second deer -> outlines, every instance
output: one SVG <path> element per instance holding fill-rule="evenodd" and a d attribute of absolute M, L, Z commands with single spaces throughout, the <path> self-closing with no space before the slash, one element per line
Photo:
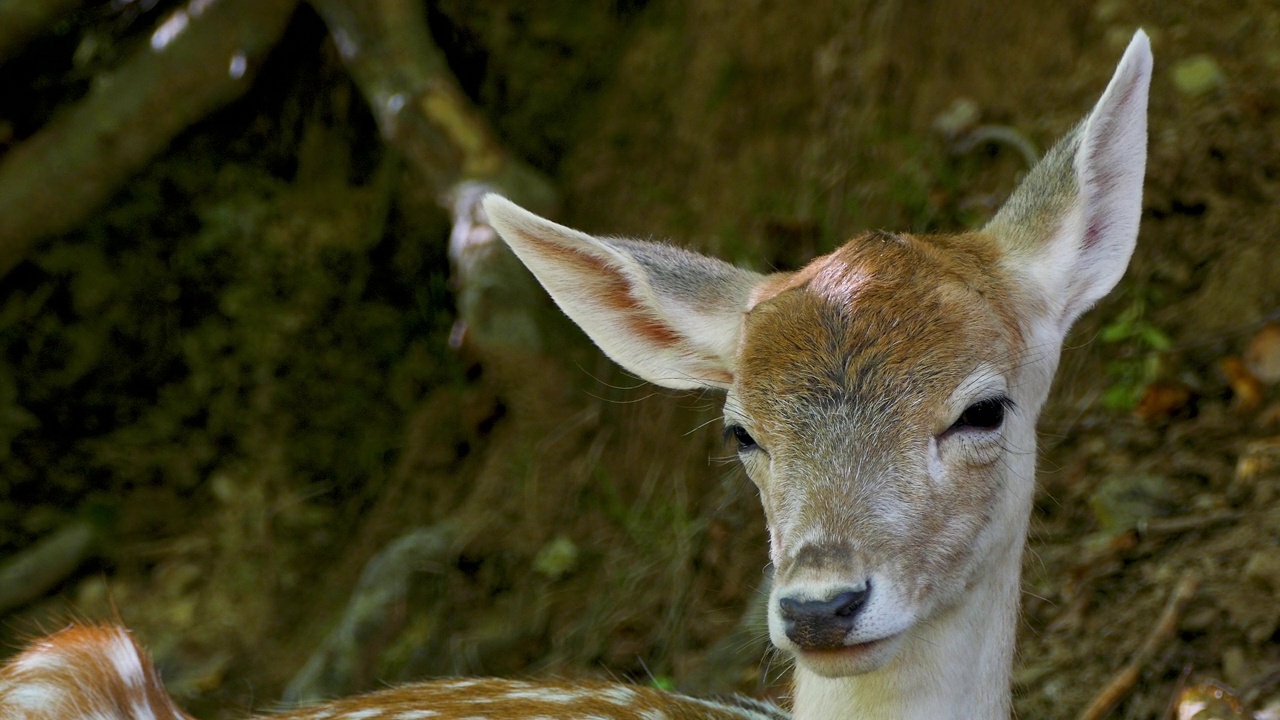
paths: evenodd
<path fill-rule="evenodd" d="M 1058 363 L 1064 336 L 1078 316 L 1111 290 L 1125 270 L 1138 233 L 1146 155 L 1146 105 L 1152 64 L 1148 39 L 1138 32 L 1093 111 L 1037 164 L 992 221 L 980 231 L 935 237 L 879 232 L 863 234 L 797 272 L 761 275 L 667 245 L 585 235 L 534 215 L 495 195 L 484 202 L 491 223 L 559 304 L 612 359 L 658 386 L 725 391 L 725 425 L 765 506 L 775 577 L 768 615 L 771 640 L 795 659 L 794 720 L 1008 718 L 1022 558 L 1035 483 L 1036 423 Z M 782 711 L 749 703 L 712 702 L 617 684 L 551 683 L 467 679 L 411 685 L 284 713 L 289 720 L 613 718 L 629 720 L 768 718 Z M 181 717 L 143 655 L 122 628 L 78 628 L 39 641 L 0 671 L 0 717 L 130 719 Z"/>

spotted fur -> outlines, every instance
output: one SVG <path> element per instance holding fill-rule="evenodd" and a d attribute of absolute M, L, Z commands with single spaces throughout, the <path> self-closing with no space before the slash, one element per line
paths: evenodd
<path fill-rule="evenodd" d="M 34 642 L 0 669 L 0 720 L 192 720 L 173 703 L 150 660 L 126 629 L 116 626 L 74 625 L 59 632 Z"/>
<path fill-rule="evenodd" d="M 458 678 L 398 686 L 385 690 L 258 716 L 259 720 L 786 720 L 787 712 L 769 704 L 744 698 L 717 700 L 690 697 L 641 686 L 590 680 L 520 680 L 481 678 Z M 0 720 L 194 720 L 174 704 L 145 651 L 125 628 L 108 625 L 76 625 L 34 642 L 0 668 Z"/>

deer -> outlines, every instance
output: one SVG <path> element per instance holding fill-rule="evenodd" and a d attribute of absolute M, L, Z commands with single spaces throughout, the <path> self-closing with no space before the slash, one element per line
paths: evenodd
<path fill-rule="evenodd" d="M 1152 61 L 1148 37 L 1138 30 L 1095 108 L 1030 170 L 1001 209 L 981 230 L 941 236 L 868 231 L 794 272 L 757 273 L 671 245 L 583 233 L 541 218 L 494 194 L 483 200 L 489 222 L 563 310 L 614 362 L 643 379 L 666 388 L 723 391 L 725 431 L 760 496 L 767 522 L 773 580 L 768 609 L 770 641 L 793 659 L 793 720 L 1008 719 L 1023 556 L 1035 484 L 1037 418 L 1046 401 L 1067 332 L 1079 316 L 1112 290 L 1126 270 L 1138 234 L 1146 159 L 1146 116 Z M 413 684 L 271 715 L 286 720 L 614 718 L 620 720 L 764 720 L 788 716 L 778 707 L 745 700 L 708 700 L 618 683 L 463 678 Z M 0 669 L 0 718 L 188 719 L 169 697 L 144 651 L 121 626 L 75 625 L 34 643 Z"/>

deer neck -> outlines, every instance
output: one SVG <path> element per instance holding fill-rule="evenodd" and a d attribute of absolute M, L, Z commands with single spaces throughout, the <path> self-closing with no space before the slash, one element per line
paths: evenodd
<path fill-rule="evenodd" d="M 871 674 L 829 679 L 797 666 L 794 672 L 793 720 L 942 720 L 948 718 L 975 720 L 1008 719 L 1011 706 L 1011 670 L 1016 634 L 1020 580 L 1019 570 L 1022 545 L 1018 543 L 1006 559 L 1006 572 L 974 587 L 967 601 L 915 630 L 889 665 Z"/>

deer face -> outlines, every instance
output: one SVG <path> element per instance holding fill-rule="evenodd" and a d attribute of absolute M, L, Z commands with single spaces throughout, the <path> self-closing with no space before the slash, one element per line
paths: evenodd
<path fill-rule="evenodd" d="M 745 468 L 759 489 L 770 532 L 775 581 L 769 610 L 773 642 L 825 676 L 873 671 L 891 658 L 897 642 L 917 624 L 945 611 L 964 596 L 993 544 L 1020 544 L 1023 527 L 1007 509 L 1030 501 L 1030 483 L 1009 476 L 1009 453 L 1018 453 L 1021 404 L 1039 405 L 1019 373 L 1025 354 L 1017 318 L 1010 313 L 1008 281 L 987 271 L 992 242 L 979 236 L 927 240 L 871 233 L 796 273 L 763 286 L 744 317 L 735 381 L 727 396 L 725 418 Z"/>

